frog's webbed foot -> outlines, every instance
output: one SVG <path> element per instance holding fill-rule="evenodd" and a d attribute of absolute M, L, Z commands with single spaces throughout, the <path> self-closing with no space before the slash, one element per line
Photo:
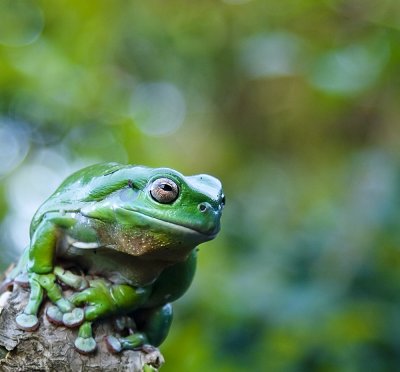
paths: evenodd
<path fill-rule="evenodd" d="M 162 306 L 153 308 L 137 310 L 134 314 L 134 319 L 129 320 L 129 318 L 123 323 L 130 333 L 128 336 L 120 338 L 113 336 L 109 336 L 105 337 L 106 346 L 110 352 L 115 353 L 121 352 L 122 350 L 139 349 L 146 353 L 151 353 L 156 348 L 152 345 L 159 346 L 166 337 L 172 320 L 172 305 L 168 303 Z M 127 324 L 131 325 L 133 322 L 135 326 L 127 326 Z M 135 331 L 137 325 L 139 332 Z"/>
<path fill-rule="evenodd" d="M 54 282 L 56 277 L 60 281 L 76 289 L 85 288 L 87 284 L 85 279 L 66 270 L 59 266 L 56 266 L 50 280 L 45 281 L 41 279 L 42 285 L 46 290 L 50 298 L 55 305 L 47 307 L 46 316 L 49 321 L 55 325 L 63 325 L 69 328 L 79 326 L 84 320 L 84 313 L 83 309 L 75 308 L 73 304 L 62 296 L 61 288 Z"/>
<path fill-rule="evenodd" d="M 121 312 L 123 313 L 126 309 L 133 308 L 149 294 L 141 288 L 137 288 L 126 285 L 112 285 L 109 281 L 102 279 L 90 280 L 90 287 L 78 293 L 73 294 L 69 299 L 75 306 L 84 306 L 85 322 L 80 326 L 79 335 L 75 342 L 75 346 L 79 352 L 85 353 L 89 353 L 95 349 L 95 342 L 92 336 L 90 322 Z M 143 333 L 136 333 L 120 339 L 114 338 L 110 338 L 108 343 L 109 347 L 112 352 L 118 352 L 125 349 L 133 349 L 142 345 L 148 340 Z M 118 327 L 131 331 L 135 326 L 133 320 L 128 317 L 120 317 Z"/>
<path fill-rule="evenodd" d="M 63 324 L 70 327 L 76 326 L 82 323 L 84 319 L 84 313 L 82 309 L 76 309 L 72 303 L 63 297 L 63 294 L 60 287 L 56 282 L 56 277 L 54 273 L 44 274 L 29 273 L 30 294 L 28 303 L 23 312 L 16 317 L 16 322 L 19 328 L 23 330 L 30 331 L 36 330 L 39 325 L 39 321 L 37 317 L 38 310 L 43 300 L 44 290 L 46 290 L 48 297 L 55 305 L 48 308 L 46 314 L 49 321 L 57 325 Z"/>
<path fill-rule="evenodd" d="M 114 336 L 110 335 L 104 338 L 108 351 L 112 353 L 118 353 L 124 350 L 131 350 L 141 348 L 145 352 L 145 345 L 154 350 L 151 345 L 146 345 L 147 341 L 147 337 L 142 333 L 136 333 L 123 338 L 118 338 Z"/>
<path fill-rule="evenodd" d="M 134 320 L 132 317 L 125 315 L 114 318 L 114 327 L 118 333 L 123 334 L 127 334 L 132 335 L 136 330 L 136 325 Z M 114 336 L 110 335 L 104 337 L 105 343 L 109 352 L 114 353 L 118 353 L 122 351 L 123 347 L 121 341 L 123 340 Z"/>
<path fill-rule="evenodd" d="M 68 300 L 62 297 L 55 301 L 54 300 L 55 305 L 48 307 L 46 311 L 46 316 L 48 320 L 52 323 L 56 325 L 63 325 L 70 328 L 78 326 L 84 321 L 84 313 L 83 309 L 79 308 L 75 308 L 73 304 Z"/>
<path fill-rule="evenodd" d="M 83 354 L 89 354 L 95 351 L 96 347 L 96 342 L 93 337 L 92 334 L 92 330 L 91 323 L 89 322 L 84 322 L 80 327 L 77 339 L 76 339 L 74 344 L 77 351 Z"/>

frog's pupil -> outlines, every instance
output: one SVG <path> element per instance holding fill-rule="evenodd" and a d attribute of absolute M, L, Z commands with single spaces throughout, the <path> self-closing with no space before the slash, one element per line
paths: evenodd
<path fill-rule="evenodd" d="M 171 186 L 167 184 L 163 183 L 165 184 L 161 184 L 160 187 L 162 190 L 169 192 L 173 190 Z"/>

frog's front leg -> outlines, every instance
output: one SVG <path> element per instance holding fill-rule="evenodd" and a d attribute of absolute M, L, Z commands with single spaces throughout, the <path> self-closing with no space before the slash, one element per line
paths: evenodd
<path fill-rule="evenodd" d="M 37 277 L 31 277 L 29 281 L 30 281 L 30 294 L 28 303 L 25 308 L 23 312 L 16 317 L 16 322 L 19 328 L 28 331 L 33 331 L 37 329 L 39 325 L 37 314 L 39 307 L 42 302 L 43 298 L 43 290 L 39 282 Z"/>
<path fill-rule="evenodd" d="M 58 279 L 59 281 L 76 290 L 81 291 L 89 287 L 89 281 L 82 275 L 77 275 L 68 270 L 67 270 L 60 266 L 56 266 L 54 269 L 54 273 Z"/>
<path fill-rule="evenodd" d="M 31 239 L 31 244 L 29 250 L 29 255 L 27 265 L 29 282 L 31 290 L 28 302 L 22 314 L 16 316 L 16 322 L 20 329 L 30 331 L 35 330 L 39 324 L 37 313 L 42 302 L 44 293 L 43 289 L 45 290 L 50 300 L 57 305 L 54 317 L 63 320 L 65 314 L 66 325 L 68 325 L 68 315 L 74 308 L 73 304 L 64 298 L 60 287 L 56 282 L 56 277 L 53 271 L 53 264 L 57 240 L 60 234 L 61 226 L 68 227 L 71 225 L 71 219 L 59 219 L 63 224 L 55 224 L 56 219 L 45 218 L 36 229 Z M 73 325 L 83 322 L 83 311 L 77 308 L 73 315 Z"/>
<path fill-rule="evenodd" d="M 64 312 L 63 306 L 56 302 L 56 306 L 51 306 L 47 308 L 46 315 L 50 322 L 56 325 L 64 325 L 68 327 L 75 327 L 79 325 L 83 322 L 84 318 L 84 314 L 83 310 L 79 308 L 75 308 L 67 309 Z M 60 266 L 56 266 L 54 269 L 54 273 L 57 278 L 59 282 L 63 283 L 67 285 L 75 290 L 81 291 L 89 286 L 88 280 L 84 277 L 80 275 L 77 275 L 68 270 L 66 270 Z"/>
<path fill-rule="evenodd" d="M 149 296 L 149 289 L 143 288 L 138 288 L 125 284 L 113 284 L 103 279 L 90 280 L 90 288 L 75 294 L 70 297 L 70 301 L 77 306 L 85 305 L 84 311 L 85 315 L 85 322 L 80 326 L 78 337 L 75 342 L 75 346 L 77 350 L 85 354 L 94 351 L 96 345 L 92 335 L 91 322 L 111 315 L 125 314 L 133 311 L 139 307 Z"/>

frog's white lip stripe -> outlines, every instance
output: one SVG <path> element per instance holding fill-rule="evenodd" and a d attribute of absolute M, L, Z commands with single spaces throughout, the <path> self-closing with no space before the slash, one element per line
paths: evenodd
<path fill-rule="evenodd" d="M 83 249 L 96 249 L 101 247 L 102 246 L 100 243 L 96 242 L 85 242 L 79 241 L 67 235 L 66 238 L 67 244 L 70 245 L 71 245 L 76 248 Z"/>
<path fill-rule="evenodd" d="M 76 248 L 85 249 L 96 249 L 100 247 L 102 246 L 98 243 L 94 242 L 89 243 L 77 241 L 76 241 L 71 244 Z"/>
<path fill-rule="evenodd" d="M 151 220 L 156 221 L 164 225 L 175 229 L 180 230 L 183 232 L 188 232 L 200 235 L 205 237 L 209 240 L 213 239 L 217 234 L 218 233 L 209 234 L 199 231 L 191 227 L 186 226 L 173 223 L 173 222 L 168 221 L 152 216 L 149 215 L 140 211 L 131 209 L 121 208 L 122 209 L 129 212 L 143 216 Z"/>

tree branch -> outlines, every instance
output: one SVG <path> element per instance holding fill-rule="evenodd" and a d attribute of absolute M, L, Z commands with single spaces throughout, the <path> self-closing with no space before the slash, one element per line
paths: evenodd
<path fill-rule="evenodd" d="M 122 371 L 132 371 L 157 370 L 164 361 L 162 356 L 158 350 L 147 353 L 140 351 L 124 351 L 118 354 L 111 354 L 107 349 L 103 339 L 107 335 L 114 333 L 110 321 L 95 322 L 93 329 L 98 348 L 93 355 L 81 355 L 74 349 L 74 341 L 77 336 L 77 329 L 69 329 L 63 326 L 57 327 L 51 324 L 43 314 L 45 309 L 50 303 L 46 300 L 39 313 L 40 326 L 36 332 L 26 332 L 18 329 L 15 320 L 16 315 L 22 311 L 28 299 L 28 291 L 18 286 L 14 286 L 13 292 L 4 292 L 0 298 L 0 370 L 5 372 L 14 371 Z"/>

